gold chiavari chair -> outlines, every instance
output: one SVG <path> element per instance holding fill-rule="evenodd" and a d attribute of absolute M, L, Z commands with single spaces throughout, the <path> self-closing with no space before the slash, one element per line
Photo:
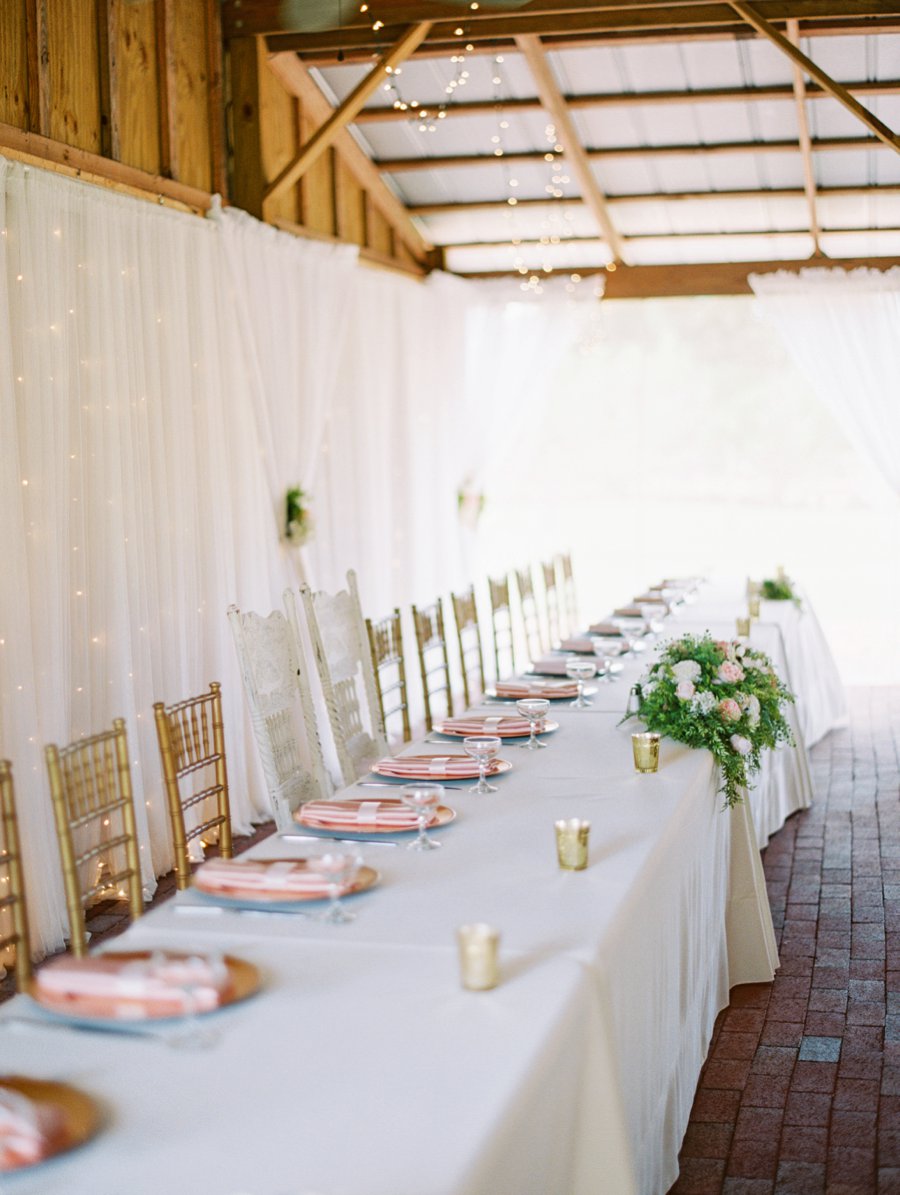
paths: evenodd
<path fill-rule="evenodd" d="M 542 636 L 538 606 L 534 590 L 532 572 L 529 565 L 524 568 L 515 570 L 519 599 L 519 607 L 527 651 L 532 660 L 538 659 L 543 651 Z"/>
<path fill-rule="evenodd" d="M 491 611 L 491 622 L 496 679 L 503 679 L 516 673 L 516 656 L 509 582 L 509 576 L 496 580 L 488 577 Z"/>
<path fill-rule="evenodd" d="M 176 887 L 181 890 L 189 887 L 191 871 L 188 843 L 218 829 L 218 844 L 221 857 L 232 858 L 233 850 L 220 684 L 212 682 L 207 693 L 167 706 L 161 701 L 153 705 L 175 857 Z M 191 814 L 191 826 L 185 815 L 191 810 Z M 215 812 L 210 811 L 207 802 L 212 803 Z"/>
<path fill-rule="evenodd" d="M 474 591 L 474 587 L 470 586 L 466 592 L 459 595 L 451 593 L 460 658 L 465 706 L 468 707 L 481 697 L 485 689 L 485 675 L 481 637 Z"/>
<path fill-rule="evenodd" d="M 0 954 L 11 948 L 15 947 L 15 971 L 17 990 L 26 991 L 31 978 L 31 956 L 21 852 L 19 841 L 11 762 L 0 759 L 0 894 Z M 11 928 L 9 932 L 4 932 L 3 925 L 8 917 Z"/>
<path fill-rule="evenodd" d="M 382 721 L 387 732 L 389 719 L 399 714 L 401 718 L 402 742 L 409 742 L 412 738 L 410 721 L 407 684 L 400 609 L 395 609 L 392 615 L 377 622 L 366 618 L 366 627 L 371 653 L 377 695 Z M 395 694 L 395 703 L 386 709 L 386 698 Z"/>
<path fill-rule="evenodd" d="M 544 584 L 546 624 L 548 635 L 548 643 L 552 647 L 558 644 L 562 636 L 560 601 L 555 561 L 541 564 Z"/>
<path fill-rule="evenodd" d="M 132 920 L 140 916 L 144 907 L 125 721 L 117 717 L 111 730 L 77 741 L 63 748 L 48 744 L 45 751 L 62 866 L 72 952 L 78 958 L 88 954 L 84 912 L 89 903 L 107 893 L 121 896 L 126 886 Z"/>
<path fill-rule="evenodd" d="M 581 629 L 579 625 L 578 608 L 571 553 L 562 554 L 557 558 L 562 578 L 562 603 L 565 613 L 568 634 L 576 634 Z"/>
<path fill-rule="evenodd" d="M 432 701 L 435 696 L 442 696 L 446 709 L 446 716 L 453 716 L 453 703 L 450 680 L 449 657 L 445 633 L 442 601 L 439 597 L 434 604 L 423 608 L 412 605 L 412 613 L 415 630 L 423 693 L 426 727 L 428 731 L 432 730 L 434 719 Z"/>

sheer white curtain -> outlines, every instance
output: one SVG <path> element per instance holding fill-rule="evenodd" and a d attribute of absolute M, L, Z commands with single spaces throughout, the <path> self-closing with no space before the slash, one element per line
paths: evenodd
<path fill-rule="evenodd" d="M 254 382 L 250 388 L 270 493 L 276 534 L 283 532 L 285 495 L 288 488 L 300 485 L 310 498 L 314 495 L 326 426 L 334 402 L 341 355 L 337 348 L 346 336 L 358 271 L 356 246 L 309 242 L 265 225 L 235 208 L 220 213 L 223 249 L 231 283 L 230 292 Z M 283 548 L 288 560 L 297 561 L 297 548 Z M 315 501 L 310 508 L 315 519 Z"/>
<path fill-rule="evenodd" d="M 225 612 L 229 603 L 264 611 L 280 605 L 282 589 L 296 578 L 279 538 L 285 488 L 296 482 L 311 490 L 317 532 L 308 550 L 313 583 L 337 589 L 348 566 L 358 569 L 365 610 L 375 615 L 415 598 L 428 600 L 460 580 L 456 492 L 461 471 L 458 431 L 464 406 L 465 283 L 439 277 L 423 283 L 354 266 L 354 251 L 297 241 L 235 213 L 207 222 L 0 158 L 0 498 L 0 555 L 7 573 L 0 588 L 0 756 L 13 759 L 37 948 L 49 951 L 62 943 L 65 918 L 42 746 L 97 731 L 119 714 L 127 720 L 146 888 L 172 864 L 151 705 L 197 693 L 212 679 L 223 682 L 232 808 L 238 831 L 268 812 Z"/>
<path fill-rule="evenodd" d="M 809 269 L 796 274 L 781 272 L 749 277 L 763 314 L 783 340 L 785 347 L 857 447 L 879 469 L 896 493 L 900 494 L 900 267 L 884 272 L 873 270 Z"/>

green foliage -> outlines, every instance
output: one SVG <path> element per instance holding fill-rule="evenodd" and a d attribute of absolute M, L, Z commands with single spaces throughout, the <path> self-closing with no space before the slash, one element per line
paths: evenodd
<path fill-rule="evenodd" d="M 789 600 L 795 602 L 799 607 L 801 603 L 799 598 L 794 591 L 792 583 L 788 578 L 781 579 L 767 579 L 762 582 L 760 592 L 761 597 L 766 600 L 775 601 Z"/>
<path fill-rule="evenodd" d="M 284 537 L 290 544 L 301 545 L 308 540 L 312 532 L 312 519 L 308 503 L 308 496 L 302 488 L 295 486 L 287 490 L 285 500 L 285 518 Z"/>
<path fill-rule="evenodd" d="M 701 636 L 688 635 L 667 645 L 635 689 L 640 706 L 634 715 L 642 720 L 650 731 L 663 734 L 690 747 L 709 749 L 720 768 L 726 808 L 738 803 L 750 777 L 759 770 L 762 750 L 794 741 L 783 711 L 784 704 L 795 699 L 777 676 L 768 657 L 742 640 L 717 641 L 708 634 Z"/>

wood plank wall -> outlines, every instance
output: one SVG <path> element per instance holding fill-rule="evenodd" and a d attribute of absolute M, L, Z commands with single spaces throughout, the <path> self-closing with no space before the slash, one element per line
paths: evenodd
<path fill-rule="evenodd" d="M 313 132 L 313 123 L 304 116 L 301 104 L 268 69 L 262 39 L 240 38 L 222 48 L 219 0 L 0 0 L 0 153 L 39 161 L 95 181 L 203 211 L 212 192 L 261 217 L 263 190 Z M 421 272 L 420 264 L 335 151 L 328 152 L 275 205 L 269 217 L 283 227 L 358 244 L 374 260 Z"/>

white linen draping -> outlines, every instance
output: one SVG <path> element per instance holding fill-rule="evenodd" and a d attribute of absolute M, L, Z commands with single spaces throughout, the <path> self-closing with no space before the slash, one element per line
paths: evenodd
<path fill-rule="evenodd" d="M 459 548 L 450 421 L 462 387 L 460 359 L 466 286 L 443 279 L 429 285 L 353 267 L 353 251 L 302 242 L 234 213 L 206 221 L 0 158 L 0 431 L 3 455 L 0 554 L 8 571 L 0 590 L 0 754 L 13 760 L 36 948 L 49 951 L 62 945 L 65 918 L 42 746 L 96 731 L 121 714 L 128 724 L 146 889 L 172 862 L 151 709 L 154 700 L 174 701 L 222 681 L 233 817 L 239 832 L 269 813 L 224 610 L 230 603 L 268 613 L 297 574 L 279 538 L 286 482 L 312 485 L 312 508 L 321 530 L 306 552 L 312 583 L 336 587 L 349 563 L 361 570 L 367 607 L 377 614 L 410 599 L 409 576 L 431 597 L 454 582 Z M 423 351 L 407 352 L 411 329 Z"/>
<path fill-rule="evenodd" d="M 809 269 L 794 275 L 783 271 L 748 278 L 764 315 L 780 336 L 786 348 L 854 443 L 884 476 L 896 493 L 900 493 L 900 403 L 896 394 L 900 372 L 900 267 L 883 272 L 862 268 L 848 272 L 840 269 Z"/>

